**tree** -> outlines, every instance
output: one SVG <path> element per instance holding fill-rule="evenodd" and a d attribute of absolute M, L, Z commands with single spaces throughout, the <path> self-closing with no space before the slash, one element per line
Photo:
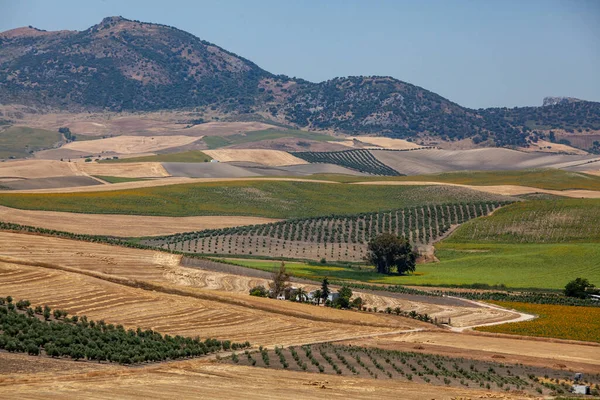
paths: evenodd
<path fill-rule="evenodd" d="M 306 301 L 308 298 L 307 292 L 301 287 L 299 287 L 296 292 L 296 297 L 297 301 L 302 302 Z"/>
<path fill-rule="evenodd" d="M 352 300 L 351 305 L 354 309 L 355 308 L 360 311 L 362 309 L 363 305 L 363 301 L 361 297 L 356 297 L 356 298 Z"/>
<path fill-rule="evenodd" d="M 265 287 L 261 285 L 257 286 L 256 286 L 250 289 L 250 295 L 253 296 L 262 297 L 266 297 L 268 293 Z"/>
<path fill-rule="evenodd" d="M 326 302 L 329 296 L 330 292 L 329 287 L 329 283 L 327 278 L 324 278 L 322 282 L 321 291 L 321 300 L 322 298 L 324 302 Z"/>
<path fill-rule="evenodd" d="M 282 261 L 278 270 L 274 271 L 272 275 L 272 281 L 269 285 L 272 292 L 271 296 L 276 297 L 283 293 L 290 285 L 289 281 L 290 277 L 286 270 L 285 263 Z"/>
<path fill-rule="evenodd" d="M 317 301 L 317 305 L 320 305 L 320 302 L 322 298 L 322 293 L 321 289 L 318 289 L 314 291 L 314 295 L 313 299 L 316 299 Z"/>
<path fill-rule="evenodd" d="M 397 274 L 402 274 L 415 271 L 416 261 L 417 256 L 408 240 L 403 237 L 398 237 L 389 233 L 383 233 L 372 239 L 368 244 L 368 252 L 364 259 L 376 267 L 378 273 L 391 274 L 395 268 Z"/>
<path fill-rule="evenodd" d="M 595 287 L 592 283 L 591 285 L 588 280 L 584 278 L 576 278 L 575 280 L 571 281 L 566 285 L 564 290 L 564 294 L 569 297 L 574 297 L 583 299 L 588 297 L 587 289 L 591 289 Z"/>
<path fill-rule="evenodd" d="M 350 299 L 352 296 L 352 291 L 349 287 L 345 286 L 342 286 L 339 290 L 338 292 L 339 296 L 336 301 L 336 305 L 338 305 L 342 308 L 349 308 L 350 306 Z"/>

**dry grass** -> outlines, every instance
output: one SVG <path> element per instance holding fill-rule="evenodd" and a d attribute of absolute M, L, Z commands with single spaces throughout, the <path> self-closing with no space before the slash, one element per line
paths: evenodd
<path fill-rule="evenodd" d="M 259 217 L 201 216 L 197 217 L 162 217 L 119 215 L 102 215 L 22 210 L 0 206 L 0 220 L 8 222 L 82 234 L 128 237 L 169 235 L 170 234 L 208 229 L 213 229 L 274 222 L 279 220 Z"/>
<path fill-rule="evenodd" d="M 204 153 L 219 161 L 224 162 L 242 161 L 259 163 L 264 165 L 275 166 L 296 165 L 309 163 L 284 151 L 274 150 L 250 149 L 220 149 L 218 150 L 206 150 Z"/>
<path fill-rule="evenodd" d="M 209 363 L 202 360 L 190 360 L 137 368 L 95 366 L 97 371 L 83 371 L 77 370 L 82 363 L 69 362 L 64 377 L 40 373 L 16 374 L 3 375 L 0 379 L 1 398 L 34 398 L 43 397 L 49 399 L 76 398 L 114 398 L 125 399 L 158 398 L 195 399 L 201 398 L 220 399 L 283 399 L 292 397 L 302 399 L 324 397 L 346 399 L 397 399 L 401 392 L 401 399 L 412 400 L 430 399 L 447 400 L 484 398 L 511 399 L 530 399 L 524 395 L 508 393 L 504 394 L 464 388 L 444 388 L 441 393 L 439 387 L 395 380 L 375 380 L 355 377 L 326 375 L 280 370 L 265 370 L 261 368 Z M 21 355 L 22 363 L 36 363 L 37 357 Z M 0 362 L 12 355 L 0 354 Z M 49 360 L 48 363 L 59 364 L 63 360 Z"/>
<path fill-rule="evenodd" d="M 175 147 L 187 145 L 199 139 L 199 137 L 177 135 L 172 136 L 155 136 L 151 137 L 139 136 L 122 136 L 88 141 L 72 142 L 64 146 L 63 149 L 85 152 L 92 154 L 108 153 L 127 154 L 136 154 L 153 152 Z"/>

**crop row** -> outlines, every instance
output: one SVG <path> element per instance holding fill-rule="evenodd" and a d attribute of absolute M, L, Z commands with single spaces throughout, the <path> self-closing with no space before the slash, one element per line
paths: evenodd
<path fill-rule="evenodd" d="M 250 346 L 249 342 L 239 344 L 213 339 L 200 340 L 179 336 L 162 335 L 152 330 L 126 330 L 120 325 L 107 324 L 103 321 L 88 320 L 85 316 L 69 316 L 66 312 L 58 309 L 52 310 L 47 306 L 32 307 L 28 300 L 20 300 L 15 303 L 11 296 L 0 298 L 0 348 L 10 352 L 26 352 L 31 355 L 45 354 L 51 357 L 63 357 L 75 359 L 116 362 L 127 364 L 159 361 L 198 356 L 223 350 L 242 349 Z"/>
<path fill-rule="evenodd" d="M 261 348 L 259 353 L 245 351 L 244 356 L 234 355 L 229 361 L 238 364 L 342 375 L 350 375 L 378 379 L 393 379 L 445 386 L 480 388 L 498 391 L 509 391 L 516 390 L 535 395 L 544 394 L 559 394 L 567 392 L 570 387 L 571 373 L 547 368 L 514 365 L 449 357 L 437 355 L 328 344 L 321 344 L 286 348 L 276 348 L 272 351 Z M 586 378 L 597 389 L 599 375 Z"/>
<path fill-rule="evenodd" d="M 273 249 L 277 255 L 279 251 L 285 249 L 288 255 L 293 256 L 299 252 L 303 259 L 313 255 L 306 247 L 316 247 L 323 249 L 322 254 L 329 253 L 342 253 L 354 252 L 359 259 L 366 247 L 366 243 L 372 238 L 382 233 L 387 232 L 406 237 L 414 244 L 429 244 L 439 239 L 453 226 L 461 224 L 471 219 L 486 215 L 507 203 L 499 202 L 473 202 L 475 203 L 434 205 L 352 215 L 337 215 L 300 219 L 293 219 L 275 223 L 184 233 L 153 238 L 142 243 L 178 251 L 198 253 L 241 254 L 251 251 L 255 254 L 261 254 L 267 249 Z"/>
<path fill-rule="evenodd" d="M 391 168 L 375 158 L 368 150 L 356 149 L 331 152 L 294 152 L 293 155 L 311 163 L 326 163 L 339 165 L 347 168 L 374 175 L 395 176 L 401 175 L 399 172 Z"/>

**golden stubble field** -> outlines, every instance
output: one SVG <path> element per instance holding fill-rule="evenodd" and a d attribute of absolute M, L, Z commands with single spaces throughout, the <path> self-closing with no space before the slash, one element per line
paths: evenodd
<path fill-rule="evenodd" d="M 290 315 L 296 315 L 329 321 L 369 323 L 386 326 L 393 322 L 390 326 L 396 326 L 396 321 L 402 320 L 401 326 L 406 325 L 406 320 L 380 314 L 337 311 L 321 307 L 315 307 L 294 303 L 255 298 L 248 295 L 249 288 L 259 284 L 268 285 L 267 281 L 263 279 L 184 267 L 180 266 L 180 256 L 156 251 L 141 250 L 41 236 L 0 232 L 0 259 L 7 261 L 16 260 L 28 263 L 42 263 L 120 278 L 148 282 L 170 288 L 175 287 L 183 288 L 203 297 L 246 305 L 277 313 L 284 312 Z M 355 295 L 361 297 L 368 306 L 383 309 L 388 306 L 393 308 L 398 307 L 406 311 L 413 310 L 440 318 L 452 318 L 454 326 L 461 327 L 513 319 L 516 315 L 507 311 L 478 307 L 465 307 L 453 305 L 425 303 L 407 299 L 355 291 Z M 409 320 L 411 325 L 432 327 Z M 312 285 L 304 285 L 308 291 L 317 287 Z"/>
<path fill-rule="evenodd" d="M 44 368 L 51 373 L 44 373 L 35 365 L 37 357 L 0 353 L 0 362 L 10 362 L 11 367 L 24 372 L 0 374 L 0 399 L 26 399 L 35 398 L 54 399 L 75 398 L 98 399 L 112 398 L 125 399 L 196 399 L 200 398 L 221 399 L 308 399 L 325 397 L 336 399 L 393 399 L 414 400 L 431 399 L 442 400 L 473 399 L 531 399 L 531 397 L 513 393 L 502 393 L 462 388 L 448 388 L 391 380 L 378 380 L 344 376 L 338 376 L 280 370 L 256 368 L 214 363 L 203 360 L 180 361 L 135 368 L 102 365 L 68 361 L 47 359 L 43 361 Z"/>
<path fill-rule="evenodd" d="M 167 235 L 176 233 L 210 229 L 215 229 L 255 224 L 261 224 L 275 222 L 280 220 L 259 217 L 239 216 L 208 216 L 186 217 L 167 217 L 127 215 L 93 214 L 67 213 L 63 212 L 22 210 L 0 206 L 0 220 L 7 222 L 81 234 L 128 237 Z"/>

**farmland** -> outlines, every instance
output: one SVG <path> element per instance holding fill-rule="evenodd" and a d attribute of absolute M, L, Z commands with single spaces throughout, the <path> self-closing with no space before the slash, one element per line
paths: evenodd
<path fill-rule="evenodd" d="M 296 272 L 296 267 L 292 265 L 289 270 L 299 276 L 314 279 L 333 276 L 337 279 L 350 279 L 365 282 L 398 285 L 465 286 L 480 284 L 495 285 L 504 285 L 510 288 L 529 288 L 560 289 L 575 276 L 585 276 L 593 282 L 600 282 L 600 250 L 596 244 L 556 244 L 534 245 L 492 244 L 447 245 L 444 243 L 436 245 L 436 255 L 441 261 L 437 263 L 419 264 L 415 273 L 400 276 L 375 274 L 369 267 L 336 266 L 332 267 L 300 263 Z M 234 260 L 238 264 L 271 271 L 275 265 L 276 261 Z"/>
<path fill-rule="evenodd" d="M 493 216 L 480 219 L 464 225 L 447 241 L 451 243 L 553 243 L 596 242 L 600 239 L 600 200 L 563 199 L 551 201 L 530 201 L 516 203 L 497 211 Z"/>
<path fill-rule="evenodd" d="M 507 364 L 496 362 L 487 362 L 410 352 L 393 351 L 362 347 L 325 344 L 308 346 L 279 348 L 272 350 L 262 349 L 258 352 L 246 352 L 236 354 L 227 361 L 234 364 L 267 368 L 349 376 L 360 376 L 366 378 L 399 380 L 407 382 L 411 381 L 446 387 L 477 387 L 489 390 L 508 392 L 516 390 L 538 395 L 543 394 L 560 394 L 568 392 L 572 376 L 570 372 L 556 369 Z M 592 384 L 599 384 L 595 376 Z"/>
<path fill-rule="evenodd" d="M 185 152 L 171 153 L 137 157 L 109 159 L 100 160 L 99 163 L 122 163 L 145 162 L 184 162 L 188 163 L 201 162 L 210 162 L 210 157 L 201 151 L 187 151 Z"/>
<path fill-rule="evenodd" d="M 296 152 L 291 154 L 297 157 L 305 160 L 311 163 L 326 163 L 335 164 L 358 171 L 374 175 L 394 176 L 401 175 L 397 171 L 376 159 L 368 150 L 346 150 L 335 152 Z"/>
<path fill-rule="evenodd" d="M 296 138 L 306 140 L 325 142 L 336 140 L 335 138 L 330 135 L 298 130 L 289 129 L 285 130 L 281 129 L 265 129 L 267 130 L 251 131 L 241 134 L 237 134 L 225 136 L 205 136 L 203 139 L 209 149 L 214 149 L 236 145 L 248 144 L 255 142 L 285 138 Z"/>
<path fill-rule="evenodd" d="M 186 184 L 100 192 L 30 194 L 0 193 L 0 204 L 14 208 L 33 210 L 60 211 L 101 214 L 127 214 L 173 216 L 225 215 L 239 215 L 275 218 L 298 218 L 336 214 L 355 214 L 395 208 L 469 201 L 504 201 L 512 198 L 453 187 L 419 186 L 368 186 L 313 182 L 255 180 Z"/>
<path fill-rule="evenodd" d="M 5 129 L 0 129 L 0 159 L 7 159 L 11 157 L 20 158 L 29 157 L 35 151 L 50 148 L 59 143 L 62 139 L 62 135 L 55 131 L 18 126 L 12 126 Z"/>
<path fill-rule="evenodd" d="M 413 244 L 420 245 L 431 244 L 448 232 L 450 228 L 473 218 L 488 214 L 506 203 L 498 202 L 483 202 L 485 203 L 446 204 L 353 215 L 332 216 L 290 220 L 270 224 L 209 231 L 193 232 L 148 240 L 143 243 L 176 251 L 209 254 L 249 254 L 273 257 L 277 256 L 318 260 L 322 258 L 349 261 L 362 261 L 366 251 L 367 242 L 372 238 L 384 232 L 390 232 L 408 238 Z"/>
<path fill-rule="evenodd" d="M 590 308 L 576 307 L 572 306 L 550 305 L 533 304 L 509 302 L 493 302 L 496 304 L 504 307 L 538 315 L 540 317 L 534 320 L 509 324 L 477 328 L 477 330 L 489 332 L 519 335 L 558 338 L 585 341 L 600 342 L 600 308 L 596 307 Z"/>

